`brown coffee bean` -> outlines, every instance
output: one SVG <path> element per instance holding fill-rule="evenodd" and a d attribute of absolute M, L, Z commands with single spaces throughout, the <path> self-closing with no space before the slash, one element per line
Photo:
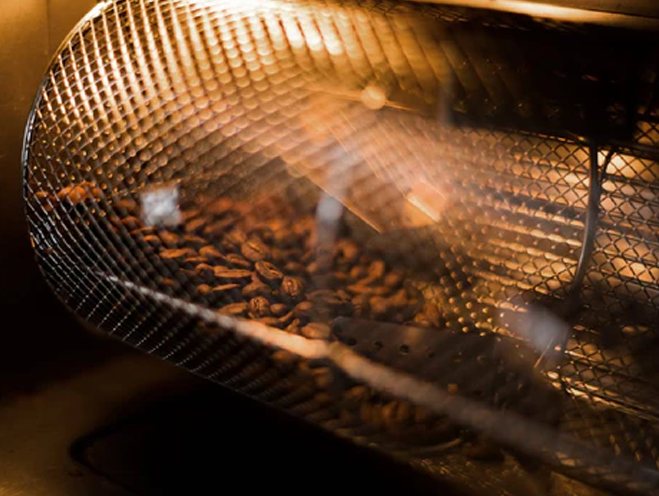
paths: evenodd
<path fill-rule="evenodd" d="M 230 269 L 226 267 L 222 266 L 215 266 L 213 272 L 215 277 L 220 280 L 236 282 L 234 281 L 246 281 L 252 278 L 252 272 L 247 270 L 241 269 Z"/>
<path fill-rule="evenodd" d="M 363 279 L 367 275 L 367 271 L 366 267 L 360 265 L 356 265 L 358 266 L 355 266 L 351 269 L 349 274 L 350 278 L 356 281 L 357 280 Z"/>
<path fill-rule="evenodd" d="M 359 247 L 352 240 L 346 239 L 340 239 L 336 244 L 335 249 L 340 260 L 347 263 L 352 264 L 358 260 L 360 253 Z"/>
<path fill-rule="evenodd" d="M 250 270 L 253 266 L 253 263 L 247 260 L 239 254 L 231 253 L 225 256 L 226 261 L 232 268 L 238 268 Z"/>
<path fill-rule="evenodd" d="M 129 217 L 122 218 L 120 222 L 122 226 L 126 228 L 127 230 L 132 231 L 138 229 L 142 227 L 142 223 L 140 219 L 134 216 L 127 216 Z"/>
<path fill-rule="evenodd" d="M 295 366 L 299 360 L 298 356 L 292 353 L 285 350 L 276 350 L 271 356 L 272 359 L 277 365 L 286 367 L 287 368 Z"/>
<path fill-rule="evenodd" d="M 208 294 L 212 291 L 212 287 L 210 285 L 206 284 L 201 284 L 197 286 L 197 291 L 199 294 L 204 295 Z"/>
<path fill-rule="evenodd" d="M 149 235 L 156 235 L 158 231 L 156 227 L 154 226 L 145 226 L 143 227 L 137 228 L 130 232 L 130 234 L 134 236 L 136 235 L 140 235 L 144 236 Z"/>
<path fill-rule="evenodd" d="M 291 311 L 278 318 L 279 322 L 285 327 L 289 325 L 294 320 L 294 315 L 293 311 Z"/>
<path fill-rule="evenodd" d="M 206 258 L 210 260 L 216 260 L 224 258 L 222 253 L 218 251 L 215 247 L 210 245 L 206 245 L 199 249 L 199 255 Z"/>
<path fill-rule="evenodd" d="M 360 283 L 364 285 L 371 284 L 380 280 L 385 276 L 386 266 L 384 261 L 380 260 L 376 260 L 369 265 L 367 278 Z"/>
<path fill-rule="evenodd" d="M 228 216 L 226 217 L 209 223 L 204 226 L 202 231 L 204 235 L 214 238 L 219 238 L 223 236 L 227 233 L 227 230 L 234 226 L 238 220 L 238 216 Z"/>
<path fill-rule="evenodd" d="M 182 236 L 183 243 L 188 246 L 194 247 L 196 249 L 207 244 L 208 242 L 207 240 L 199 236 L 192 234 L 186 234 Z"/>
<path fill-rule="evenodd" d="M 172 232 L 168 231 L 160 231 L 158 234 L 164 245 L 169 246 L 177 246 L 180 242 L 180 237 L 176 234 Z"/>
<path fill-rule="evenodd" d="M 370 306 L 369 302 L 370 298 L 367 294 L 361 294 L 353 297 L 351 301 L 353 308 L 353 312 L 355 317 L 362 318 L 366 317 L 370 315 Z"/>
<path fill-rule="evenodd" d="M 148 245 L 154 248 L 158 248 L 162 246 L 162 241 L 157 235 L 151 234 L 142 237 L 142 241 Z"/>
<path fill-rule="evenodd" d="M 240 229 L 235 228 L 225 234 L 222 240 L 222 244 L 228 248 L 234 251 L 238 251 L 241 245 L 247 241 L 247 236 L 245 232 Z"/>
<path fill-rule="evenodd" d="M 271 305 L 271 310 L 274 316 L 281 317 L 283 316 L 287 313 L 289 308 L 287 305 L 280 303 L 276 303 Z"/>
<path fill-rule="evenodd" d="M 245 242 L 241 245 L 240 250 L 241 254 L 248 260 L 255 262 L 261 261 L 266 259 L 270 257 L 270 250 L 266 244 L 258 238 L 252 237 Z"/>
<path fill-rule="evenodd" d="M 232 303 L 224 306 L 219 309 L 218 313 L 226 315 L 239 316 L 244 316 L 247 312 L 249 307 L 247 303 L 243 302 L 238 302 L 236 303 Z"/>
<path fill-rule="evenodd" d="M 125 198 L 113 202 L 113 206 L 117 212 L 123 215 L 138 215 L 139 207 L 137 203 L 133 200 L 129 198 Z"/>
<path fill-rule="evenodd" d="M 264 296 L 268 298 L 271 298 L 273 294 L 272 288 L 266 284 L 260 281 L 252 282 L 248 284 L 242 289 L 242 293 L 244 297 L 250 299 L 259 296 Z"/>
<path fill-rule="evenodd" d="M 299 303 L 294 307 L 293 312 L 296 317 L 301 318 L 308 318 L 312 315 L 314 306 L 312 302 L 308 301 L 304 301 Z"/>
<path fill-rule="evenodd" d="M 182 260 L 188 257 L 196 255 L 196 253 L 193 249 L 189 248 L 184 248 L 180 249 L 170 249 L 164 250 L 160 252 L 160 257 L 165 260 Z"/>
<path fill-rule="evenodd" d="M 434 327 L 438 328 L 442 327 L 442 314 L 440 310 L 437 305 L 429 301 L 424 303 L 423 308 L 421 315 L 428 321 L 430 327 Z"/>
<path fill-rule="evenodd" d="M 231 283 L 227 284 L 224 284 L 212 287 L 212 294 L 218 296 L 234 294 L 240 289 L 240 285 L 235 283 Z"/>
<path fill-rule="evenodd" d="M 93 183 L 84 180 L 83 182 L 76 185 L 71 185 L 60 190 L 57 194 L 57 199 L 63 202 L 65 201 L 71 204 L 79 204 L 90 200 L 103 198 L 104 192 Z"/>
<path fill-rule="evenodd" d="M 207 258 L 197 256 L 195 257 L 191 257 L 187 258 L 182 262 L 182 266 L 185 267 L 194 269 L 198 265 L 208 262 Z"/>
<path fill-rule="evenodd" d="M 384 426 L 393 431 L 399 430 L 411 421 L 414 412 L 412 407 L 408 403 L 396 401 L 389 402 L 382 409 L 382 415 Z"/>
<path fill-rule="evenodd" d="M 402 285 L 403 279 L 403 275 L 399 272 L 395 271 L 391 271 L 385 275 L 383 281 L 384 285 L 390 288 L 394 289 L 398 289 Z"/>
<path fill-rule="evenodd" d="M 306 267 L 300 263 L 298 262 L 288 262 L 284 267 L 284 271 L 289 274 L 298 275 L 302 275 L 306 273 Z"/>
<path fill-rule="evenodd" d="M 188 233 L 196 233 L 201 232 L 206 224 L 208 219 L 202 216 L 203 217 L 198 217 L 193 219 L 186 222 L 184 226 L 184 230 Z"/>
<path fill-rule="evenodd" d="M 326 324 L 315 322 L 307 325 L 301 328 L 301 334 L 305 337 L 312 339 L 319 339 L 328 340 L 331 335 L 331 328 Z"/>
<path fill-rule="evenodd" d="M 181 211 L 181 215 L 182 219 L 186 222 L 191 220 L 195 218 L 201 214 L 201 210 L 197 209 L 186 209 Z"/>
<path fill-rule="evenodd" d="M 205 263 L 200 263 L 202 264 L 197 265 L 194 270 L 195 274 L 207 280 L 213 279 L 214 275 L 214 267 L 209 265 Z"/>
<path fill-rule="evenodd" d="M 303 280 L 298 277 L 289 276 L 285 276 L 282 281 L 280 287 L 280 293 L 285 300 L 293 302 L 301 300 L 303 298 L 306 286 Z"/>
<path fill-rule="evenodd" d="M 282 272 L 273 264 L 269 262 L 263 260 L 255 263 L 254 267 L 256 272 L 264 282 L 274 286 L 278 286 L 283 277 Z"/>
<path fill-rule="evenodd" d="M 334 375 L 331 369 L 326 367 L 320 367 L 312 370 L 313 379 L 315 384 L 317 388 L 325 390 L 331 387 L 334 381 Z"/>
<path fill-rule="evenodd" d="M 220 216 L 225 214 L 231 210 L 233 206 L 233 202 L 230 198 L 222 197 L 211 201 L 206 205 L 204 209 L 205 213 L 215 216 Z"/>
<path fill-rule="evenodd" d="M 388 299 L 378 296 L 374 296 L 369 299 L 369 304 L 371 311 L 371 315 L 376 319 L 383 319 L 389 314 L 392 309 L 387 300 Z"/>
<path fill-rule="evenodd" d="M 274 245 L 283 248 L 287 248 L 296 245 L 299 239 L 297 235 L 288 227 L 283 227 L 278 229 L 273 229 L 273 237 L 272 241 Z"/>
<path fill-rule="evenodd" d="M 262 296 L 258 296 L 253 298 L 249 302 L 249 307 L 251 314 L 258 318 L 263 317 L 267 317 L 272 316 L 272 312 L 270 306 L 270 301 L 266 297 Z"/>

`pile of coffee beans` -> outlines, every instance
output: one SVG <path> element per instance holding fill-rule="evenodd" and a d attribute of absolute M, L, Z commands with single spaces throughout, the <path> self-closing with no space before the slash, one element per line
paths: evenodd
<path fill-rule="evenodd" d="M 224 314 L 247 318 L 311 339 L 330 339 L 332 320 L 340 316 L 441 328 L 441 314 L 436 306 L 424 300 L 420 292 L 407 282 L 404 272 L 390 266 L 377 254 L 365 252 L 349 237 L 342 226 L 338 226 L 331 242 L 322 242 L 314 212 L 296 212 L 286 205 L 285 199 L 271 197 L 250 204 L 225 198 L 208 199 L 182 210 L 182 223 L 170 227 L 142 225 L 139 205 L 130 200 L 116 201 L 112 207 L 116 214 L 109 219 L 115 229 L 127 232 L 137 246 L 158 255 L 154 265 L 163 269 L 152 273 L 160 285 L 184 292 L 188 298 Z"/>

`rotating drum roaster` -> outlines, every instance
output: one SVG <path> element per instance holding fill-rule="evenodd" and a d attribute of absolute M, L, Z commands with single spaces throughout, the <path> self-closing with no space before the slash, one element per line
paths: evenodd
<path fill-rule="evenodd" d="M 621 16 L 589 16 L 576 22 L 450 5 L 353 1 L 114 0 L 100 3 L 77 27 L 59 49 L 42 84 L 29 120 L 24 149 L 25 199 L 33 246 L 45 277 L 64 303 L 86 321 L 126 342 L 360 443 L 375 447 L 479 494 L 588 494 L 588 485 L 617 493 L 659 494 L 656 376 L 654 359 L 659 271 L 658 254 L 657 41 L 652 21 Z"/>

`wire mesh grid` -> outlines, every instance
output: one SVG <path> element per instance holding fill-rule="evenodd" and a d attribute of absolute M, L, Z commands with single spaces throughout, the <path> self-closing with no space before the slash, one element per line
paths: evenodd
<path fill-rule="evenodd" d="M 568 494 L 567 488 L 532 462 L 538 459 L 575 478 L 610 489 L 653 494 L 658 491 L 653 351 L 656 322 L 657 163 L 652 71 L 639 75 L 633 62 L 655 60 L 642 50 L 626 53 L 627 41 L 616 40 L 613 51 L 585 61 L 579 47 L 599 43 L 586 28 L 456 8 L 389 2 L 271 2 L 118 0 L 101 3 L 64 42 L 42 85 L 28 127 L 24 163 L 27 212 L 38 261 L 55 292 L 81 317 L 131 344 L 240 391 L 286 409 L 356 441 L 378 447 L 469 488 L 489 494 Z M 420 379 L 408 396 L 382 382 L 350 372 L 340 342 L 377 364 Z M 527 43 L 539 32 L 542 64 L 534 64 L 514 47 L 519 33 Z M 560 65 L 547 49 L 548 39 L 575 48 Z M 263 328 L 271 330 L 278 352 L 263 344 Z M 321 357 L 309 343 L 327 342 L 329 352 Z M 501 445 L 490 442 L 501 431 L 509 431 Z"/>

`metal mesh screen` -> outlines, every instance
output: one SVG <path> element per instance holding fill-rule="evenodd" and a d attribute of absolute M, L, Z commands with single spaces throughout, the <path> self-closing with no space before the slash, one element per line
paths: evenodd
<path fill-rule="evenodd" d="M 507 14 L 397 2 L 298 2 L 211 0 L 119 0 L 100 3 L 62 45 L 39 90 L 26 135 L 24 159 L 27 214 L 38 262 L 55 292 L 76 314 L 128 343 L 362 443 L 380 449 L 479 494 L 595 494 L 584 483 L 613 491 L 659 494 L 654 353 L 657 324 L 657 136 L 654 91 L 656 55 L 652 35 L 549 22 Z"/>

